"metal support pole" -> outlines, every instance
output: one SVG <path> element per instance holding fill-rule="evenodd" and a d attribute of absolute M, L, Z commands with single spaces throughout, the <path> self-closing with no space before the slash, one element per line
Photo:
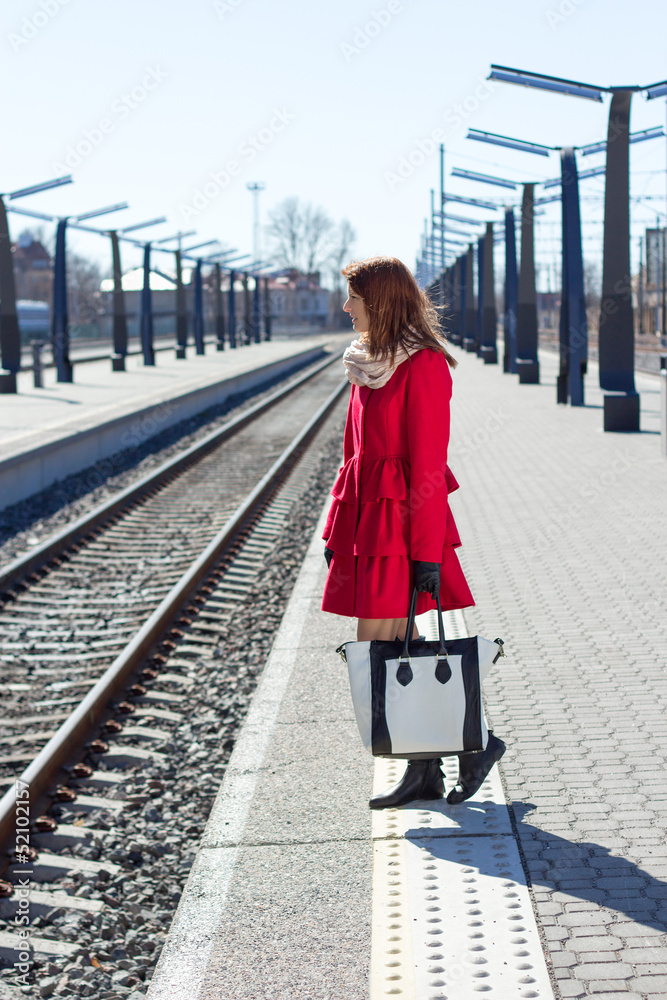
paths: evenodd
<path fill-rule="evenodd" d="M 232 269 L 229 274 L 228 307 L 228 327 L 229 345 L 231 349 L 237 348 L 236 325 L 235 296 L 235 288 L 236 272 Z"/>
<path fill-rule="evenodd" d="M 466 339 L 467 307 L 468 299 L 470 295 L 468 255 L 464 253 L 458 259 L 457 264 L 458 266 L 454 273 L 455 280 L 458 284 L 458 344 L 463 347 Z"/>
<path fill-rule="evenodd" d="M 143 284 L 141 298 L 141 310 L 140 329 L 144 366 L 155 366 L 155 358 L 153 340 L 153 323 L 152 300 L 150 284 L 150 258 L 151 244 L 147 243 L 144 247 L 143 278 Z"/>
<path fill-rule="evenodd" d="M 661 302 L 662 268 L 662 252 L 660 234 L 660 227 L 658 226 L 656 230 L 655 253 L 655 287 L 656 291 L 654 313 L 654 330 L 656 334 L 661 336 L 661 341 L 664 342 L 665 332 L 661 324 L 661 310 L 660 306 Z"/>
<path fill-rule="evenodd" d="M 640 427 L 640 401 L 634 382 L 634 333 L 630 270 L 629 150 L 629 128 L 632 90 L 620 89 L 613 91 L 609 119 L 606 160 L 602 295 L 599 330 L 599 370 L 600 386 L 604 391 L 604 431 L 638 431 Z"/>
<path fill-rule="evenodd" d="M 520 384 L 539 384 L 538 335 L 534 250 L 534 183 L 524 184 L 521 217 L 521 249 L 517 309 L 517 369 Z"/>
<path fill-rule="evenodd" d="M 175 295 L 176 303 L 176 334 L 177 338 L 176 355 L 176 359 L 182 360 L 187 358 L 188 325 L 188 321 L 185 290 L 183 282 L 181 253 L 180 249 L 174 251 L 175 255 L 176 283 Z"/>
<path fill-rule="evenodd" d="M 270 294 L 269 278 L 265 277 L 263 280 L 264 302 L 264 320 L 265 340 L 270 342 L 272 335 L 271 299 Z"/>
<path fill-rule="evenodd" d="M 452 279 L 453 267 L 447 267 L 444 273 L 443 297 L 444 305 L 444 318 L 445 334 L 450 343 L 454 344 L 458 343 L 459 310 L 460 308 L 457 298 L 454 283 Z"/>
<path fill-rule="evenodd" d="M 255 343 L 261 343 L 260 308 L 260 280 L 256 275 L 254 279 L 253 304 L 253 338 Z"/>
<path fill-rule="evenodd" d="M 248 274 L 244 273 L 242 277 L 243 297 L 243 342 L 246 346 L 252 341 L 252 313 L 251 309 L 249 287 L 248 278 Z"/>
<path fill-rule="evenodd" d="M 577 167 L 574 149 L 566 146 L 561 151 L 562 260 L 562 287 L 559 336 L 560 370 L 557 379 L 557 403 L 570 403 L 575 406 L 584 405 L 584 376 L 586 371 L 588 343 L 583 264 Z"/>
<path fill-rule="evenodd" d="M 118 233 L 111 230 L 109 234 L 111 240 L 112 250 L 113 279 L 114 283 L 113 293 L 113 344 L 114 352 L 111 357 L 112 371 L 125 371 L 128 345 L 128 334 L 124 295 L 122 284 L 122 273 Z"/>
<path fill-rule="evenodd" d="M 667 305 L 667 225 L 662 229 L 658 225 L 658 241 L 660 245 L 660 258 L 662 262 L 662 266 L 661 275 L 662 279 L 661 283 L 662 299 L 662 319 L 660 327 L 660 331 L 662 335 L 661 340 L 662 345 L 667 344 Z"/>
<path fill-rule="evenodd" d="M 667 458 L 667 358 L 661 358 L 660 381 L 660 390 L 661 398 L 660 419 L 661 449 L 663 457 Z"/>
<path fill-rule="evenodd" d="M 643 237 L 639 237 L 639 263 L 638 286 L 638 309 L 639 313 L 638 320 L 638 333 L 641 335 L 645 333 L 645 318 L 644 314 L 645 304 L 645 284 L 644 261 L 644 242 Z"/>
<path fill-rule="evenodd" d="M 497 315 L 495 299 L 494 250 L 494 242 L 493 223 L 487 222 L 483 248 L 484 256 L 482 322 L 480 354 L 485 364 L 497 364 L 498 360 L 497 345 Z"/>
<path fill-rule="evenodd" d="M 476 326 L 476 312 L 475 293 L 474 270 L 474 244 L 470 243 L 466 257 L 465 266 L 465 329 L 463 343 L 463 348 L 468 352 L 474 352 L 476 348 L 475 332 Z"/>
<path fill-rule="evenodd" d="M 483 333 L 484 288 L 485 254 L 485 246 L 486 236 L 480 236 L 477 241 L 477 302 L 475 336 L 475 345 L 474 349 L 478 356 L 481 356 L 481 349 Z"/>
<path fill-rule="evenodd" d="M 3 200 L 0 195 L 0 394 L 17 393 L 17 380 L 16 376 L 21 364 L 21 341 L 17 315 L 15 281 L 7 216 Z"/>
<path fill-rule="evenodd" d="M 32 349 L 33 369 L 33 383 L 35 388 L 43 388 L 43 367 L 42 350 L 45 345 L 43 341 L 32 341 L 31 345 Z"/>
<path fill-rule="evenodd" d="M 57 223 L 55 250 L 53 292 L 52 341 L 53 355 L 56 367 L 58 382 L 71 383 L 73 379 L 73 370 L 69 355 L 69 331 L 67 297 L 66 252 L 66 236 L 67 218 L 63 218 Z"/>
<path fill-rule="evenodd" d="M 197 259 L 194 275 L 194 337 L 197 356 L 205 354 L 204 331 L 203 295 L 202 272 L 202 261 Z"/>
<path fill-rule="evenodd" d="M 214 292 L 215 312 L 216 334 L 216 347 L 217 351 L 223 351 L 225 347 L 225 323 L 222 299 L 222 292 L 221 288 L 222 278 L 221 266 L 217 262 L 214 266 Z"/>
<path fill-rule="evenodd" d="M 508 208 L 505 213 L 505 279 L 504 290 L 505 294 L 504 311 L 504 355 L 503 368 L 504 372 L 513 374 L 517 373 L 516 335 L 517 329 L 518 278 L 516 248 L 515 218 L 513 208 Z"/>

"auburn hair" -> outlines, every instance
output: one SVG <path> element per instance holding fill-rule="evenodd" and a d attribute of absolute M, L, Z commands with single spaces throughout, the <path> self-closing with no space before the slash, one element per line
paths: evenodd
<path fill-rule="evenodd" d="M 445 337 L 441 334 L 437 311 L 427 296 L 418 286 L 411 272 L 399 259 L 389 256 L 375 256 L 362 261 L 353 261 L 340 271 L 354 293 L 362 298 L 369 317 L 369 329 L 362 336 L 371 357 L 378 359 L 390 358 L 393 364 L 399 343 L 405 348 L 416 345 L 443 353 L 452 369 L 459 363 L 447 350 Z"/>

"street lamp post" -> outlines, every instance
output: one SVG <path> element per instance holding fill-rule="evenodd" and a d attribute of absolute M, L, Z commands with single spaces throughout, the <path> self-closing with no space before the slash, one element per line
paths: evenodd
<path fill-rule="evenodd" d="M 253 196 L 253 256 L 255 260 L 259 260 L 261 255 L 261 236 L 260 213 L 259 200 L 260 192 L 264 190 L 266 186 L 264 182 L 248 182 L 246 186 Z"/>

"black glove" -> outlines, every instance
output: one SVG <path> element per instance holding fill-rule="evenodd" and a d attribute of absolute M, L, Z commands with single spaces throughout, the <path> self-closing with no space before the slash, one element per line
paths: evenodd
<path fill-rule="evenodd" d="M 413 586 L 420 592 L 428 592 L 433 599 L 439 594 L 441 565 L 437 563 L 414 560 L 413 563 Z"/>
<path fill-rule="evenodd" d="M 328 567 L 330 566 L 331 560 L 333 556 L 333 550 L 325 546 L 324 552 L 324 556 Z"/>

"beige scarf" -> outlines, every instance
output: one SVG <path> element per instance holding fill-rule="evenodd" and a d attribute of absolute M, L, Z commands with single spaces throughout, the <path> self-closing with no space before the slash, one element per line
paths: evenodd
<path fill-rule="evenodd" d="M 384 386 L 389 380 L 397 367 L 414 353 L 422 349 L 422 345 L 409 345 L 406 349 L 402 344 L 398 345 L 393 363 L 390 357 L 382 359 L 373 359 L 368 355 L 366 346 L 362 341 L 354 340 L 344 352 L 343 361 L 349 381 L 354 384 L 361 386 L 367 386 L 374 389 Z"/>

